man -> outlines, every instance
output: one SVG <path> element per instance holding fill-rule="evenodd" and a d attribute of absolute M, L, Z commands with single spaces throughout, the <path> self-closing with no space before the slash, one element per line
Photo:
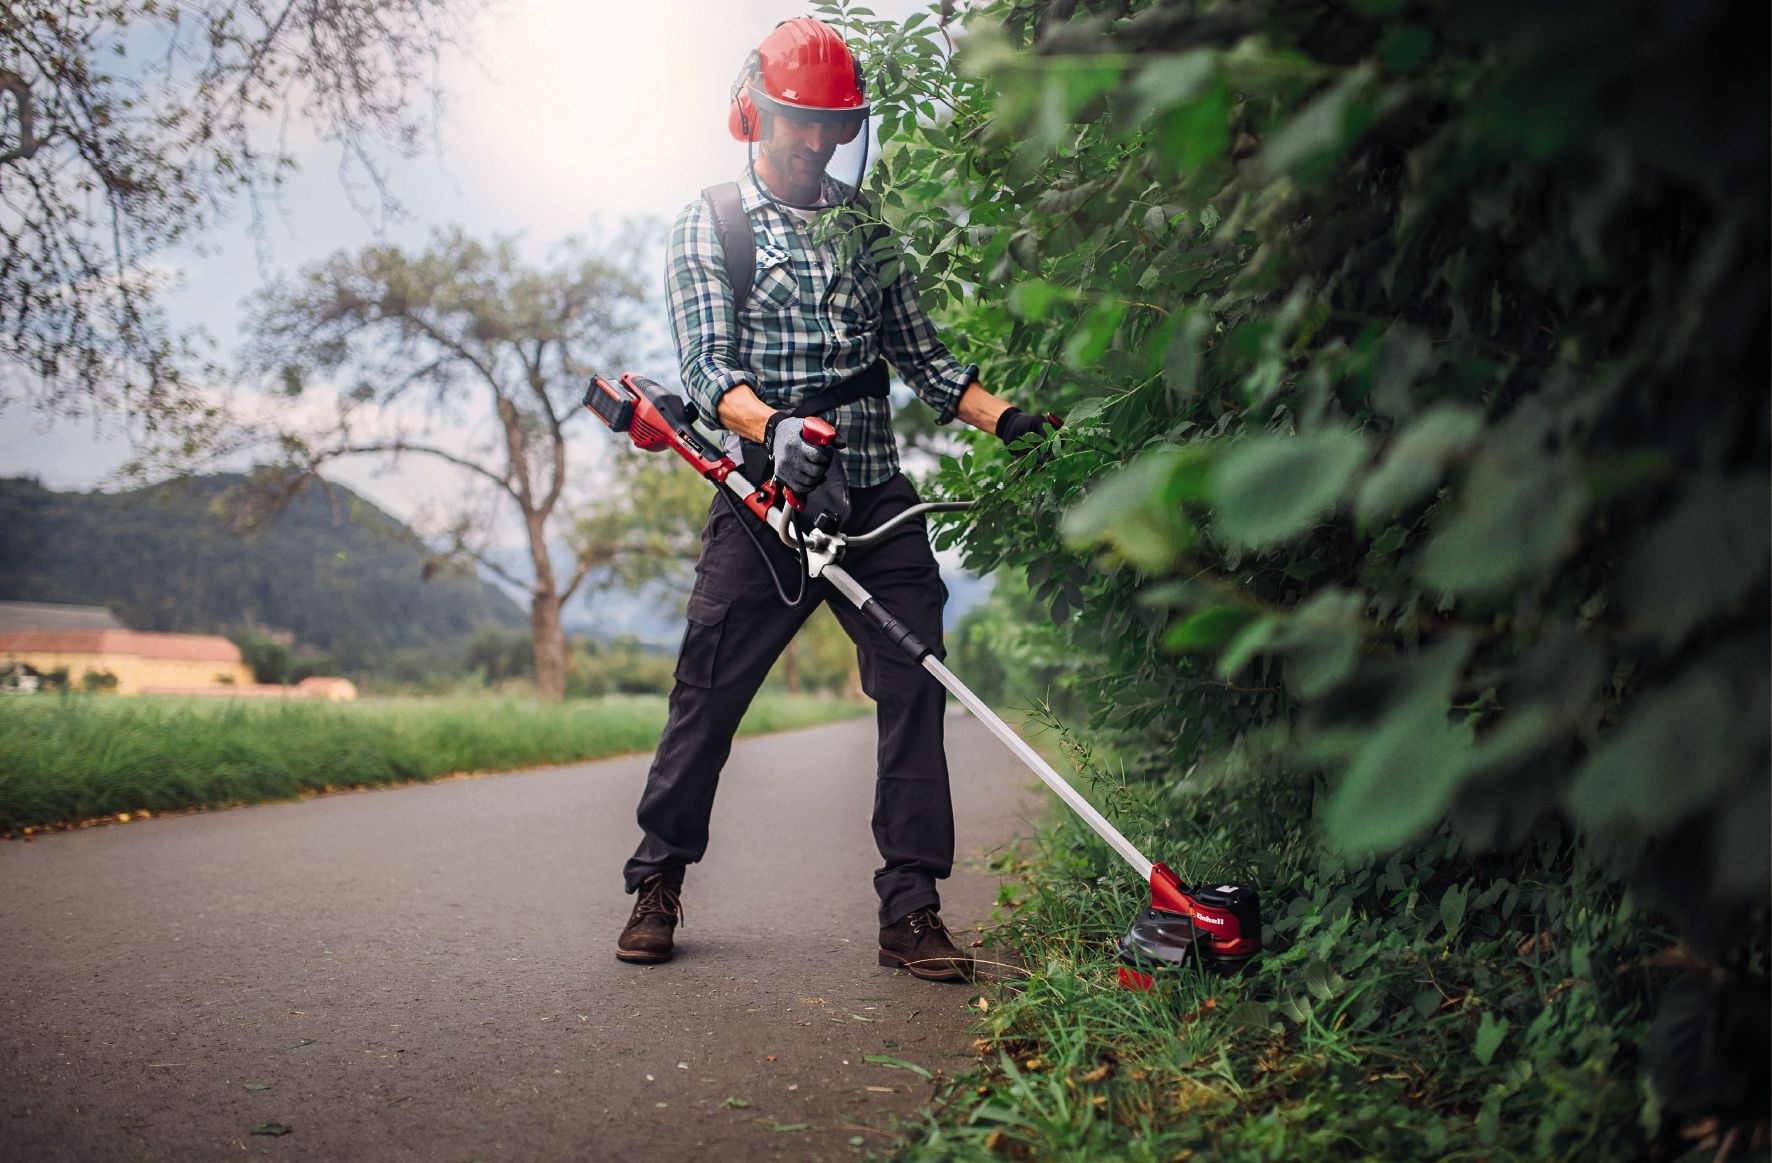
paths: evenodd
<path fill-rule="evenodd" d="M 884 284 L 866 248 L 814 242 L 812 220 L 820 208 L 843 204 L 855 191 L 825 173 L 838 146 L 856 138 L 869 111 L 855 59 L 836 30 L 811 18 L 778 25 L 752 55 L 734 88 L 729 127 L 736 138 L 755 144 L 751 163 L 736 187 L 716 188 L 683 209 L 673 229 L 667 266 L 667 295 L 686 393 L 702 418 L 726 430 L 728 450 L 742 453 L 754 484 L 771 474 L 799 495 L 847 486 L 850 530 L 871 530 L 919 500 L 899 469 L 886 392 L 885 358 L 945 422 L 955 417 L 1012 443 L 1047 426 L 987 391 L 941 344 L 907 277 Z M 716 497 L 706 525 L 667 721 L 637 814 L 645 836 L 624 870 L 625 887 L 639 898 L 616 946 L 619 959 L 644 964 L 671 959 L 685 867 L 704 855 L 716 784 L 740 719 L 777 657 L 831 586 L 823 580 L 807 581 L 804 601 L 787 604 L 801 566 L 778 540 L 746 538 L 741 515 Z M 879 743 L 874 836 L 884 862 L 873 878 L 880 901 L 880 962 L 931 980 L 964 980 L 973 968 L 941 923 L 936 882 L 950 873 L 955 840 L 943 739 L 944 690 L 847 602 L 833 601 L 832 610 L 858 647 L 863 688 L 877 703 Z M 940 656 L 945 592 L 921 520 L 846 555 L 844 567 Z M 806 441 L 802 430 L 809 414 L 820 414 L 838 430 L 841 452 Z"/>

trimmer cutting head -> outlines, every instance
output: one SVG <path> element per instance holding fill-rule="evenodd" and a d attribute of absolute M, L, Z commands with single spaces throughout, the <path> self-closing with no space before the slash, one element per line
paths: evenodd
<path fill-rule="evenodd" d="M 1253 887 L 1227 883 L 1197 889 L 1183 889 L 1174 873 L 1163 864 L 1153 864 L 1151 875 L 1153 905 L 1140 914 L 1118 945 L 1120 985 L 1130 988 L 1149 989 L 1154 986 L 1154 975 L 1196 961 L 1215 972 L 1235 973 L 1250 963 L 1261 949 L 1259 895 Z"/>

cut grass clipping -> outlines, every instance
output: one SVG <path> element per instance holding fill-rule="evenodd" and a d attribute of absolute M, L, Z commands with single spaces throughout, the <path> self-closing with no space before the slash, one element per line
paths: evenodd
<path fill-rule="evenodd" d="M 378 786 L 450 775 L 575 762 L 653 749 L 666 716 L 663 696 L 620 696 L 555 703 L 496 697 L 370 699 L 348 704 L 109 697 L 71 694 L 0 698 L 0 834 L 97 818 L 283 799 L 335 789 Z M 756 699 L 739 732 L 757 734 L 809 726 L 866 713 L 872 704 L 767 694 Z"/>

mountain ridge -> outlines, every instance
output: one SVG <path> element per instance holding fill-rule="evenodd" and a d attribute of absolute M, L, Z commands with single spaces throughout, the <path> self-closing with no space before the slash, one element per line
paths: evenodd
<path fill-rule="evenodd" d="M 28 477 L 0 478 L 0 599 L 106 606 L 133 630 L 231 634 L 249 628 L 293 636 L 297 644 L 329 654 L 345 671 L 381 671 L 395 652 L 422 652 L 445 664 L 459 661 L 467 639 L 485 624 L 526 630 L 527 615 L 508 595 L 468 571 L 428 569 L 425 545 L 406 525 L 336 481 L 304 489 L 247 531 L 234 526 L 247 475 L 228 473 L 181 479 L 123 492 L 58 492 Z"/>

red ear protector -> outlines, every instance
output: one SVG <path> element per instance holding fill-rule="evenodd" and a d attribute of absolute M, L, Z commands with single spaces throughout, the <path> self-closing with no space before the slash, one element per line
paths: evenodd
<path fill-rule="evenodd" d="M 845 128 L 839 142 L 847 144 L 856 138 L 869 111 L 860 65 L 834 28 L 808 17 L 782 22 L 747 59 L 732 87 L 728 121 L 729 132 L 738 141 L 757 142 L 761 137 L 759 106 L 780 114 L 807 120 L 839 122 Z"/>
<path fill-rule="evenodd" d="M 759 59 L 757 53 L 752 52 L 732 87 L 728 121 L 729 132 L 738 141 L 755 142 L 760 140 L 760 117 L 750 94 L 751 87 L 760 77 Z"/>

